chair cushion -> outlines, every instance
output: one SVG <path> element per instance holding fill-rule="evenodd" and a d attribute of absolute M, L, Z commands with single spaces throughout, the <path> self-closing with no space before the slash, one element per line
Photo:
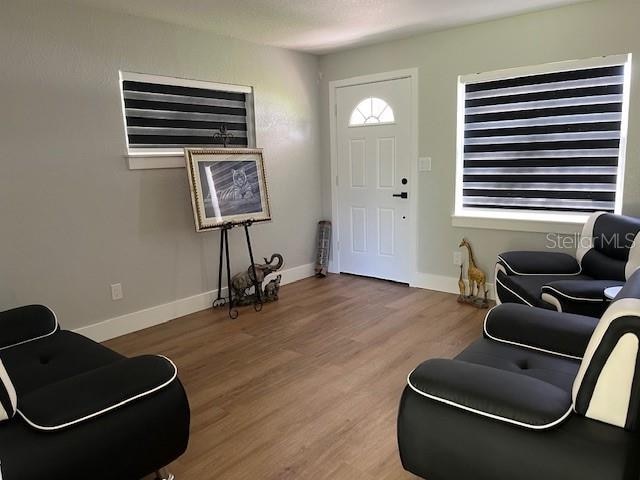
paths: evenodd
<path fill-rule="evenodd" d="M 555 306 L 558 311 L 567 312 L 590 316 L 596 318 L 600 318 L 609 305 L 609 301 L 604 294 L 605 289 L 611 287 L 623 286 L 624 282 L 613 280 L 592 280 L 563 280 L 552 282 L 542 287 L 542 299 L 547 302 Z"/>
<path fill-rule="evenodd" d="M 19 413 L 30 426 L 39 430 L 48 431 L 59 430 L 73 426 L 124 406 L 131 402 L 152 394 L 167 386 L 176 379 L 177 370 L 174 364 L 165 357 L 147 355 L 128 359 L 123 359 L 104 366 L 60 381 L 30 392 L 21 399 Z"/>
<path fill-rule="evenodd" d="M 601 302 L 605 301 L 604 290 L 610 287 L 621 287 L 625 283 L 617 280 L 591 280 L 558 280 L 550 282 L 542 287 L 542 292 L 546 292 L 564 297 L 570 300 L 593 302 Z"/>
<path fill-rule="evenodd" d="M 544 353 L 495 342 L 482 338 L 472 344 L 457 356 L 456 360 L 487 366 L 498 369 L 513 372 L 535 378 L 556 386 L 568 392 L 572 391 L 573 383 L 580 364 L 579 360 L 559 357 Z"/>
<path fill-rule="evenodd" d="M 623 286 L 624 282 L 613 280 L 597 280 L 592 279 L 588 280 L 559 280 L 550 282 L 542 287 L 542 292 L 550 294 L 557 297 L 575 301 L 598 302 L 602 303 L 607 300 L 604 294 L 605 289 L 611 287 Z"/>
<path fill-rule="evenodd" d="M 62 380 L 106 365 L 124 358 L 123 356 L 87 338 L 69 331 L 58 331 L 52 335 L 26 343 L 17 347 L 0 351 L 0 357 L 11 377 L 19 398 L 32 391 Z"/>
<path fill-rule="evenodd" d="M 585 253 L 581 263 L 584 273 L 594 278 L 624 281 L 626 278 L 626 270 L 627 262 L 607 256 L 598 250 L 592 249 Z"/>
<path fill-rule="evenodd" d="M 500 274 L 496 280 L 498 287 L 502 287 L 516 295 L 525 303 L 531 306 L 535 306 L 550 309 L 556 308 L 542 299 L 542 287 L 552 282 L 563 280 L 590 280 L 591 278 L 584 275 L 570 275 L 566 276 L 556 275 L 532 275 L 510 276 Z"/>
<path fill-rule="evenodd" d="M 16 392 L 12 382 L 1 360 L 0 361 L 0 423 L 13 417 L 16 413 L 17 399 Z"/>
<path fill-rule="evenodd" d="M 568 418 L 572 410 L 570 389 L 578 368 L 579 362 L 495 343 L 482 338 L 453 360 L 437 359 L 428 360 L 416 368 L 408 377 L 408 385 L 416 392 L 425 397 L 481 416 L 535 430 L 549 429 L 561 423 Z"/>

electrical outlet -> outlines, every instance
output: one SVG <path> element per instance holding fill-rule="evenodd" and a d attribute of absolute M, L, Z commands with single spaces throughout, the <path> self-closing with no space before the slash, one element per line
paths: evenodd
<path fill-rule="evenodd" d="M 114 301 L 118 300 L 123 299 L 123 293 L 122 284 L 118 283 L 111 285 L 111 292 L 112 300 Z"/>
<path fill-rule="evenodd" d="M 458 252 L 453 251 L 453 264 L 457 266 L 461 266 L 462 264 L 462 253 L 458 251 Z"/>

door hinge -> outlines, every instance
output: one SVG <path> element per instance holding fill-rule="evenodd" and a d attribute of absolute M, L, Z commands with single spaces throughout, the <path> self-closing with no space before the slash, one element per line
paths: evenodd
<path fill-rule="evenodd" d="M 336 247 L 337 251 L 340 251 L 340 243 L 339 239 L 336 243 Z"/>
<path fill-rule="evenodd" d="M 337 186 L 339 186 L 339 176 L 336 175 L 335 180 L 336 187 Z"/>

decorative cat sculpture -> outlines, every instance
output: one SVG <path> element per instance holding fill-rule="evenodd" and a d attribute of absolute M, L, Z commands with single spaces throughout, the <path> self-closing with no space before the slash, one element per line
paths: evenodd
<path fill-rule="evenodd" d="M 267 284 L 264 288 L 264 296 L 263 300 L 266 302 L 278 300 L 278 293 L 282 276 L 280 273 L 276 278 L 271 280 Z"/>
<path fill-rule="evenodd" d="M 252 187 L 243 168 L 241 168 L 232 170 L 233 177 L 233 181 L 232 185 L 222 191 L 220 195 L 220 200 L 236 200 L 253 199 L 254 194 Z"/>

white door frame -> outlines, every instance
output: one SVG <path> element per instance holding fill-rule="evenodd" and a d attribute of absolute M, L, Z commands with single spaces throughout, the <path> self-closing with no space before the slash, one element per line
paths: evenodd
<path fill-rule="evenodd" d="M 417 167 L 418 159 L 418 68 L 412 68 L 361 76 L 329 82 L 330 132 L 331 185 L 332 219 L 333 232 L 331 256 L 329 264 L 329 271 L 333 273 L 340 273 L 340 245 L 338 185 L 337 106 L 336 97 L 338 88 L 406 78 L 410 78 L 411 90 L 411 108 L 410 155 L 409 184 L 410 188 L 409 223 L 409 230 L 412 241 L 410 241 L 409 260 L 411 271 L 407 273 L 406 281 L 411 285 L 415 284 L 417 269 L 417 226 L 418 171 Z"/>

